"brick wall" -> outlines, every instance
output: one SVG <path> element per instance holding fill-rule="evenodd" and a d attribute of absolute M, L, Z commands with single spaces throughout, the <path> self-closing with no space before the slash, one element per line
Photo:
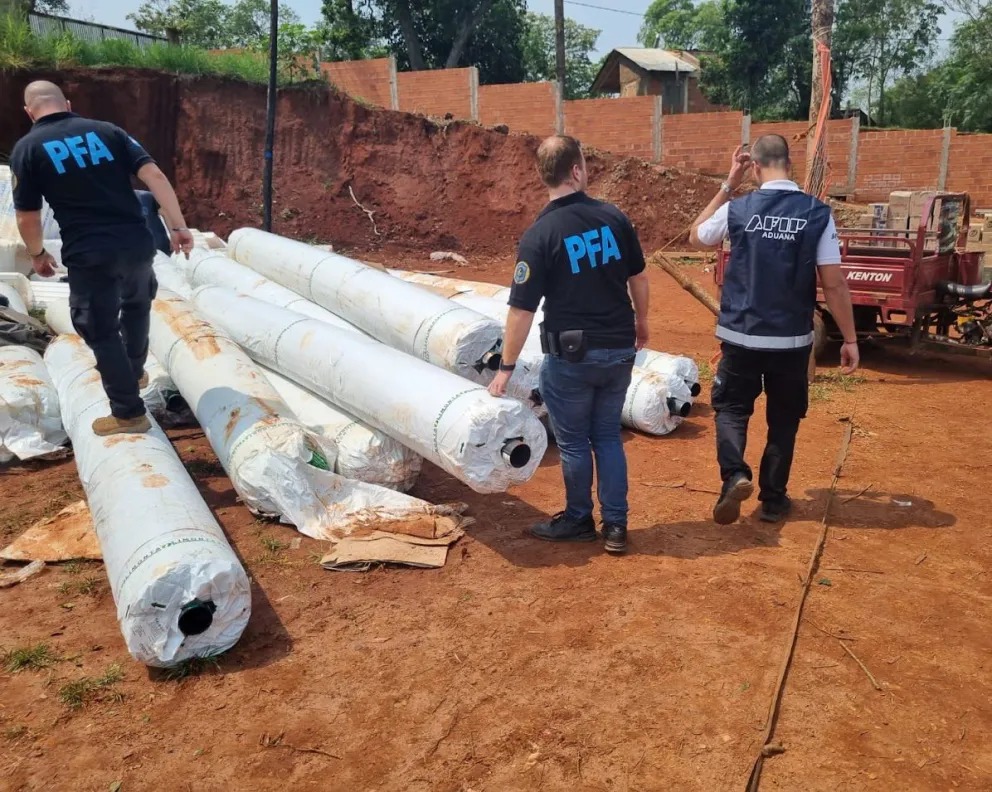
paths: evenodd
<path fill-rule="evenodd" d="M 321 70 L 330 82 L 352 97 L 386 108 L 392 108 L 390 82 L 393 65 L 391 57 L 382 59 L 321 63 Z"/>
<path fill-rule="evenodd" d="M 958 134 L 951 139 L 948 174 L 946 190 L 968 192 L 971 196 L 973 209 L 982 208 L 992 208 L 992 135 L 984 134 Z"/>
<path fill-rule="evenodd" d="M 565 132 L 577 138 L 585 145 L 625 155 L 641 157 L 649 160 L 653 159 L 653 128 L 656 97 L 644 96 L 614 99 L 567 100 L 564 104 Z"/>
<path fill-rule="evenodd" d="M 713 175 L 724 175 L 729 167 L 730 156 L 741 138 L 741 115 L 737 112 L 708 113 L 704 116 L 679 114 L 662 116 L 662 164 L 670 166 L 696 170 Z"/>
<path fill-rule="evenodd" d="M 471 80 L 474 70 L 469 68 L 411 72 L 399 72 L 398 77 L 399 109 L 403 111 L 441 117 L 448 113 L 459 119 L 468 119 L 472 118 L 471 107 Z"/>
<path fill-rule="evenodd" d="M 943 134 L 943 130 L 867 130 L 860 135 L 855 199 L 865 202 L 886 200 L 891 191 L 899 189 L 936 189 L 938 183 Z"/>
<path fill-rule="evenodd" d="M 723 106 L 712 104 L 705 96 L 700 89 L 698 79 L 690 78 L 688 88 L 688 113 L 708 113 L 725 112 L 729 109 Z"/>
<path fill-rule="evenodd" d="M 479 105 L 480 123 L 487 126 L 506 124 L 511 131 L 546 136 L 554 133 L 556 124 L 556 84 L 549 82 L 516 84 L 486 85 L 479 87 Z"/>

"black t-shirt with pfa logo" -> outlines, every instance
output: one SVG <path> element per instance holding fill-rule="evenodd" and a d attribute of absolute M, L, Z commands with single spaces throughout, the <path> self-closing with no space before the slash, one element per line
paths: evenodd
<path fill-rule="evenodd" d="M 90 252 L 136 247 L 151 247 L 151 237 L 140 205 L 131 184 L 131 176 L 154 159 L 132 138 L 116 126 L 66 112 L 52 114 L 39 119 L 28 134 L 17 142 L 11 156 L 14 205 L 20 211 L 40 211 L 43 197 L 51 207 L 61 230 L 63 260 L 71 267 L 73 257 Z"/>
<path fill-rule="evenodd" d="M 645 263 L 639 240 L 628 218 L 616 207 L 578 192 L 551 202 L 521 238 L 509 301 L 511 306 L 534 313 L 544 298 L 544 326 L 550 331 L 583 330 L 592 348 L 623 348 L 635 345 L 634 313 L 627 287 L 627 279 L 644 271 Z"/>

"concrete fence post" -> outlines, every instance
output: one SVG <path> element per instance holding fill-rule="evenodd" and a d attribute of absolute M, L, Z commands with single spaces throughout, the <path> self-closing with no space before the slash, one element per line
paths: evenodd
<path fill-rule="evenodd" d="M 394 55 L 389 55 L 389 77 L 390 99 L 390 109 L 398 111 L 400 107 L 399 102 L 398 87 L 397 64 L 396 59 Z"/>
<path fill-rule="evenodd" d="M 654 97 L 653 106 L 652 137 L 653 162 L 660 163 L 662 159 L 662 145 L 663 141 L 662 134 L 662 97 L 659 95 Z"/>
<path fill-rule="evenodd" d="M 851 117 L 851 124 L 849 157 L 846 194 L 850 197 L 856 193 L 860 127 L 860 115 L 856 114 Z"/>
<path fill-rule="evenodd" d="M 564 135 L 566 130 L 565 119 L 564 98 L 561 93 L 560 88 L 557 82 L 551 82 L 555 106 L 555 134 Z"/>
<path fill-rule="evenodd" d="M 949 165 L 949 160 L 953 129 L 950 125 L 945 123 L 943 130 L 943 137 L 938 179 L 937 186 L 937 191 L 945 191 L 946 187 Z"/>
<path fill-rule="evenodd" d="M 470 108 L 470 117 L 472 121 L 479 122 L 480 118 L 479 113 L 479 72 L 477 67 L 473 66 L 468 69 Z"/>

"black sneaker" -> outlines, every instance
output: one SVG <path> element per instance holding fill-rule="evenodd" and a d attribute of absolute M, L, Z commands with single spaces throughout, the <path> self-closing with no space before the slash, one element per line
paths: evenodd
<path fill-rule="evenodd" d="M 536 524 L 530 530 L 531 535 L 541 540 L 553 542 L 591 542 L 596 540 L 596 533 L 595 524 L 591 515 L 578 522 L 565 516 L 565 512 L 559 512 L 548 521 Z"/>
<path fill-rule="evenodd" d="M 603 524 L 604 549 L 609 553 L 616 554 L 621 554 L 626 551 L 627 543 L 627 530 L 626 526 L 611 524 Z"/>
<path fill-rule="evenodd" d="M 759 514 L 759 519 L 764 522 L 769 523 L 777 523 L 783 521 L 790 513 L 792 509 L 792 502 L 788 495 L 779 500 L 762 502 Z"/>
<path fill-rule="evenodd" d="M 730 525 L 739 519 L 741 510 L 741 503 L 751 497 L 755 488 L 752 481 L 743 474 L 738 474 L 726 482 L 723 488 L 722 493 L 713 510 L 713 520 L 720 525 Z"/>

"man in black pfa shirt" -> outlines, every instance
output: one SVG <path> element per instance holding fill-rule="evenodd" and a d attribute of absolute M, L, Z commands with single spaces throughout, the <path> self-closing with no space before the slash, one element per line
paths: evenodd
<path fill-rule="evenodd" d="M 620 554 L 626 547 L 628 505 L 626 460 L 620 436 L 621 416 L 636 351 L 647 343 L 648 284 L 642 250 L 632 224 L 618 208 L 585 195 L 588 171 L 578 142 L 569 136 L 552 136 L 538 147 L 538 171 L 549 192 L 550 202 L 520 240 L 513 278 L 501 368 L 489 389 L 495 396 L 502 396 L 543 297 L 542 343 L 547 354 L 541 373 L 540 393 L 546 405 L 560 453 L 566 491 L 566 509 L 547 522 L 533 526 L 532 535 L 548 541 L 594 541 L 596 537 L 591 490 L 595 461 L 606 551 Z"/>
<path fill-rule="evenodd" d="M 193 240 L 185 223 L 173 188 L 158 166 L 138 143 L 117 126 L 75 115 L 58 86 L 38 80 L 25 89 L 25 110 L 34 123 L 31 131 L 15 144 L 10 163 L 18 227 L 36 271 L 41 277 L 54 274 L 54 258 L 45 251 L 40 211 L 43 197 L 52 208 L 62 234 L 62 259 L 68 271 L 71 315 L 75 329 L 92 350 L 113 414 L 93 421 L 93 431 L 99 435 L 147 431 L 150 427 L 139 391 L 147 354 L 150 307 L 157 288 L 152 266 L 154 253 L 153 240 L 130 180 L 134 174 L 149 187 L 169 224 L 172 252 L 190 252 Z"/>

